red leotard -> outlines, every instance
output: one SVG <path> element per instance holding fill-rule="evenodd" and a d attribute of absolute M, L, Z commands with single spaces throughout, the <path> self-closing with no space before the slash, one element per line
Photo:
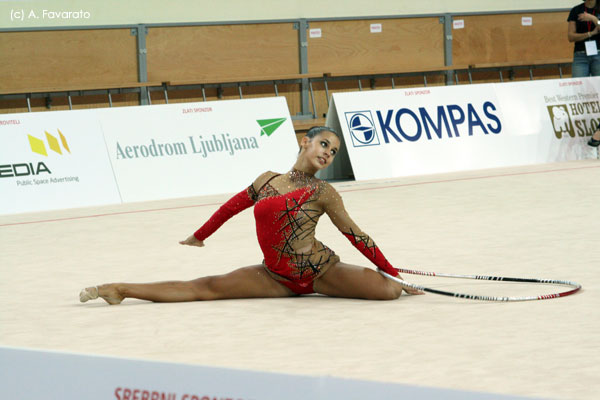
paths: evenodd
<path fill-rule="evenodd" d="M 264 265 L 272 277 L 298 294 L 314 293 L 313 282 L 329 268 L 339 262 L 339 257 L 330 249 L 315 238 L 314 234 L 317 223 L 321 215 L 327 213 L 336 227 L 349 239 L 351 243 L 379 268 L 395 277 L 398 273 L 386 259 L 371 238 L 359 229 L 346 212 L 341 197 L 331 185 L 308 174 L 295 170 L 283 175 L 268 172 L 260 176 L 252 185 L 229 200 L 194 234 L 197 239 L 203 241 L 234 215 L 253 205 L 256 223 L 257 237 L 264 256 Z"/>

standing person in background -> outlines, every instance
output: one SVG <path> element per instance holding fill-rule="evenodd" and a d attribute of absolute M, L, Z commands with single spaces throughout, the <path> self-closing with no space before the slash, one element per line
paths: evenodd
<path fill-rule="evenodd" d="M 586 0 L 585 2 L 571 9 L 568 19 L 568 40 L 575 43 L 574 48 L 574 54 L 572 68 L 572 77 L 600 76 L 600 55 L 597 53 L 600 48 L 600 29 L 598 26 L 598 17 L 600 14 L 600 1 L 594 0 Z"/>
<path fill-rule="evenodd" d="M 570 42 L 575 42 L 575 49 L 572 73 L 572 77 L 585 77 L 590 75 L 595 76 L 600 75 L 600 55 L 588 55 L 589 52 L 593 53 L 595 48 L 597 54 L 598 45 L 600 38 L 598 34 L 600 30 L 598 15 L 599 17 L 600 2 L 593 0 L 588 0 L 582 4 L 573 8 L 571 11 L 568 19 L 569 25 L 568 37 Z M 590 146 L 597 147 L 600 145 L 600 124 L 588 142 Z"/>

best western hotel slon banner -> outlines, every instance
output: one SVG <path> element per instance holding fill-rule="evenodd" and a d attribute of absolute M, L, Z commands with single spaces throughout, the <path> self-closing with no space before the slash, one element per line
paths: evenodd
<path fill-rule="evenodd" d="M 288 171 L 297 153 L 297 144 L 285 97 L 272 98 L 87 110 L 0 115 L 0 214 L 4 214 L 158 199 L 236 192 L 248 186 L 264 170 Z"/>
<path fill-rule="evenodd" d="M 342 130 L 354 174 L 357 179 L 372 179 L 456 171 L 583 159 L 596 157 L 596 150 L 586 144 L 600 120 L 600 104 L 599 100 L 600 78 L 587 78 L 453 86 L 333 94 L 327 123 Z"/>

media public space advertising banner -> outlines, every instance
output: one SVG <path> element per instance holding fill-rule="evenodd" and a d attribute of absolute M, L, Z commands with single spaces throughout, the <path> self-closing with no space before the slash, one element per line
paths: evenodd
<path fill-rule="evenodd" d="M 83 110 L 0 115 L 0 214 L 5 214 L 96 205 L 121 202 L 111 168 L 99 122 L 94 111 Z"/>
<path fill-rule="evenodd" d="M 268 170 L 285 171 L 290 169 L 296 157 L 298 146 L 285 97 L 258 99 L 236 100 L 135 107 L 101 111 L 101 120 L 109 155 L 123 201 L 127 202 L 237 192 L 248 186 L 260 174 Z"/>
<path fill-rule="evenodd" d="M 596 158 L 596 150 L 585 145 L 600 120 L 600 105 L 598 94 L 600 78 L 586 78 L 419 88 L 333 94 L 327 124 L 341 129 L 356 180 L 362 180 L 552 162 Z"/>
<path fill-rule="evenodd" d="M 271 98 L 96 109 L 92 110 L 13 114 L 0 116 L 0 214 L 6 214 L 107 204 L 236 192 L 246 187 L 261 173 L 267 170 L 287 171 L 294 162 L 298 147 L 288 108 L 284 97 Z"/>

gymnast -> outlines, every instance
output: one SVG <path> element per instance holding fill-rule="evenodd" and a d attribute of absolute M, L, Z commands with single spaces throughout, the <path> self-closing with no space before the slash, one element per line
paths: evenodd
<path fill-rule="evenodd" d="M 400 278 L 396 269 L 389 263 L 373 240 L 358 227 L 349 216 L 337 191 L 328 183 L 314 177 L 315 173 L 331 164 L 339 150 L 340 142 L 337 132 L 327 127 L 312 127 L 301 140 L 299 154 L 292 170 L 284 174 L 265 172 L 250 185 L 221 206 L 204 225 L 186 239 L 179 242 L 181 245 L 203 247 L 205 240 L 230 218 L 253 205 L 258 241 L 264 256 L 263 264 L 244 267 L 223 275 L 204 277 L 189 281 L 172 281 L 140 284 L 118 283 L 106 284 L 82 289 L 79 301 L 84 302 L 100 297 L 112 305 L 121 303 L 127 297 L 159 302 L 175 302 L 243 298 L 264 298 L 287 297 L 315 293 L 336 297 L 378 300 L 390 300 L 399 298 L 403 290 L 410 294 L 425 293 L 389 279 L 372 269 L 343 263 L 333 251 L 315 238 L 315 228 L 320 217 L 326 213 L 334 224 L 352 244 L 377 267 L 388 274 Z"/>

